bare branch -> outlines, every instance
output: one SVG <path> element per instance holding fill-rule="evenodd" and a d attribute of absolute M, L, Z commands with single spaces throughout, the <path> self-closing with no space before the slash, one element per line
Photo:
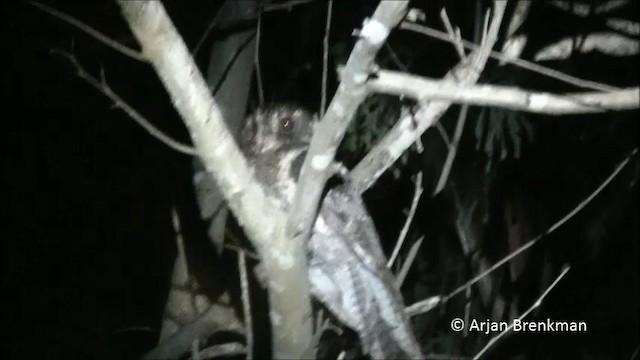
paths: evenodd
<path fill-rule="evenodd" d="M 258 251 L 269 279 L 269 291 L 271 311 L 274 357 L 291 358 L 306 357 L 311 339 L 311 324 L 308 316 L 311 312 L 306 260 L 306 255 L 301 246 L 291 246 L 284 236 L 285 215 L 265 196 L 262 188 L 255 180 L 246 161 L 228 130 L 217 105 L 211 97 L 208 88 L 183 41 L 178 34 L 160 2 L 153 1 L 135 2 L 121 0 L 120 4 L 124 16 L 172 98 L 174 106 L 185 122 L 206 169 L 215 179 L 229 205 Z"/>
<path fill-rule="evenodd" d="M 194 339 L 201 337 L 206 338 L 215 333 L 221 331 L 229 331 L 244 334 L 244 329 L 238 322 L 232 307 L 224 306 L 217 304 L 213 304 L 208 310 L 191 323 L 185 326 L 172 335 L 167 338 L 155 348 L 144 355 L 142 359 L 157 359 L 178 358 L 187 353 L 190 349 Z"/>
<path fill-rule="evenodd" d="M 326 107 L 327 87 L 328 65 L 329 38 L 331 23 L 333 3 L 333 0 L 329 0 L 327 4 L 327 16 L 325 28 L 325 33 L 323 41 L 323 59 L 322 78 L 321 93 L 320 118 L 324 117 L 325 107 Z"/>
<path fill-rule="evenodd" d="M 628 4 L 630 0 L 611 0 L 596 6 L 596 7 L 594 11 L 595 14 L 602 14 L 611 12 L 615 10 Z"/>
<path fill-rule="evenodd" d="M 379 4 L 372 18 L 366 21 L 360 33 L 360 38 L 354 47 L 346 64 L 342 80 L 331 102 L 323 119 L 315 129 L 308 153 L 302 168 L 293 203 L 290 210 L 287 232 L 297 246 L 303 246 L 309 236 L 311 227 L 314 222 L 322 190 L 331 173 L 332 163 L 338 146 L 342 139 L 349 123 L 359 105 L 367 95 L 366 84 L 376 54 L 386 39 L 391 29 L 401 20 L 405 13 L 408 1 L 392 1 Z"/>
<path fill-rule="evenodd" d="M 189 271 L 188 261 L 180 224 L 180 220 L 176 209 L 172 206 L 171 213 L 171 218 L 174 231 L 177 250 L 176 257 L 174 261 L 170 287 L 169 292 L 163 313 L 161 330 L 159 336 L 159 342 L 161 342 L 171 335 L 178 331 L 181 326 L 194 320 L 197 316 L 199 312 L 206 310 L 201 308 L 200 304 L 208 308 L 211 304 L 209 301 L 204 302 L 200 302 L 199 294 L 194 291 L 184 291 L 184 289 L 192 290 L 190 287 L 193 283 L 192 275 Z"/>
<path fill-rule="evenodd" d="M 578 78 L 547 67 L 542 66 L 532 62 L 517 58 L 512 58 L 508 55 L 495 51 L 490 51 L 490 57 L 509 63 L 527 70 L 571 84 L 579 87 L 602 91 L 612 91 L 619 90 L 620 88 L 588 80 Z M 447 33 L 425 26 L 414 24 L 406 21 L 401 23 L 400 29 L 408 30 L 420 33 L 445 41 L 451 41 Z M 462 43 L 466 48 L 476 50 L 479 46 L 467 40 L 462 39 Z"/>
<path fill-rule="evenodd" d="M 415 115 L 415 120 L 410 117 L 405 117 L 399 121 L 351 172 L 350 178 L 355 186 L 362 192 L 369 188 L 381 174 L 399 158 L 401 154 L 448 109 L 451 103 L 438 101 L 434 101 L 427 103 L 422 103 Z M 490 50 L 497 39 L 498 33 L 506 5 L 506 1 L 494 1 L 494 14 L 487 39 L 484 46 L 473 52 L 463 61 L 450 70 L 445 79 L 462 87 L 475 83 L 479 77 L 480 73 L 487 61 Z"/>
<path fill-rule="evenodd" d="M 550 227 L 516 250 L 503 258 L 488 269 L 479 274 L 451 292 L 447 295 L 441 298 L 440 302 L 445 303 L 454 296 L 462 292 L 498 268 L 507 263 L 512 259 L 531 247 L 545 236 L 550 234 L 579 212 L 609 184 L 627 164 L 633 156 L 637 155 L 637 147 L 631 151 L 631 152 L 624 160 L 620 162 L 611 174 L 588 196 L 584 199 L 568 213 Z M 434 298 L 429 298 L 413 304 L 405 310 L 411 317 L 424 312 L 423 309 L 431 310 L 433 307 L 425 306 L 425 303 L 432 303 Z"/>
<path fill-rule="evenodd" d="M 640 96 L 638 87 L 624 89 L 612 92 L 593 92 L 558 94 L 533 92 L 510 87 L 494 85 L 473 85 L 462 87 L 452 83 L 440 80 L 430 79 L 395 71 L 382 70 L 377 73 L 377 77 L 372 79 L 368 83 L 369 89 L 374 92 L 410 97 L 420 102 L 436 100 L 474 105 L 500 107 L 527 112 L 557 115 L 564 114 L 590 113 L 617 110 L 637 109 L 640 105 Z"/>
<path fill-rule="evenodd" d="M 192 56 L 195 57 L 209 34 L 217 24 L 218 23 L 219 15 L 217 12 L 212 19 L 207 26 L 207 27 L 196 44 L 192 51 Z"/>
<path fill-rule="evenodd" d="M 193 147 L 179 142 L 164 133 L 153 125 L 143 116 L 139 113 L 116 93 L 112 90 L 106 82 L 103 71 L 101 71 L 101 80 L 99 80 L 88 73 L 80 64 L 75 56 L 68 52 L 54 48 L 51 53 L 57 54 L 67 59 L 73 64 L 77 71 L 76 75 L 113 101 L 115 108 L 120 108 L 153 137 L 174 150 L 187 155 L 196 156 L 197 152 Z"/>
<path fill-rule="evenodd" d="M 245 327 L 246 345 L 246 356 L 247 360 L 251 360 L 253 357 L 253 326 L 250 301 L 250 297 L 248 279 L 246 257 L 243 251 L 238 252 L 238 264 L 240 276 L 241 288 L 241 295 L 243 307 L 243 315 Z"/>
<path fill-rule="evenodd" d="M 212 30 L 218 25 L 224 17 L 228 16 L 228 13 L 221 13 L 222 9 L 217 13 L 216 13 L 201 36 L 193 50 L 191 55 L 195 56 Z M 292 0 L 287 2 L 267 5 L 261 8 L 263 14 L 264 13 L 281 10 L 292 10 L 294 6 L 308 4 L 314 0 Z M 248 20 L 256 18 L 259 14 L 258 12 L 250 11 L 234 18 L 237 20 Z M 253 0 L 244 0 L 248 2 Z M 236 0 L 227 0 L 230 1 L 238 1 Z M 253 9 L 258 7 L 252 7 Z"/>
<path fill-rule="evenodd" d="M 100 42 L 112 48 L 118 52 L 137 61 L 147 62 L 148 61 L 144 55 L 138 51 L 127 47 L 108 37 L 97 30 L 71 16 L 37 1 L 27 1 L 27 3 L 42 11 L 71 25 L 93 37 Z"/>
<path fill-rule="evenodd" d="M 525 21 L 529 13 L 530 5 L 531 7 L 531 2 L 527 1 L 518 1 L 507 30 L 507 35 L 506 33 L 507 38 L 512 38 L 520 28 Z"/>
<path fill-rule="evenodd" d="M 158 347 L 149 353 L 151 357 L 166 355 L 177 358 L 185 354 L 191 348 L 192 352 L 198 352 L 199 344 L 199 339 L 204 340 L 216 332 L 225 331 L 237 332 L 242 334 L 243 328 L 232 307 L 223 305 L 224 301 L 221 297 L 215 304 L 191 287 L 195 280 L 190 273 L 180 225 L 179 217 L 175 208 L 172 208 L 171 215 L 173 225 L 176 236 L 177 254 L 172 273 L 171 287 L 164 311 Z"/>
<path fill-rule="evenodd" d="M 401 268 L 396 278 L 396 284 L 399 288 L 403 283 L 413 262 L 424 239 L 424 236 L 421 236 L 411 247 L 408 253 L 407 257 L 403 263 Z"/>
<path fill-rule="evenodd" d="M 461 60 L 465 58 L 465 54 L 463 45 L 460 40 L 459 35 L 459 31 L 454 31 L 448 16 L 445 8 L 443 7 L 440 13 L 440 16 L 452 42 Z"/>
<path fill-rule="evenodd" d="M 385 46 L 389 53 L 390 57 L 392 61 L 400 70 L 405 71 L 409 71 L 408 67 L 400 60 L 398 56 L 389 43 L 390 42 L 385 42 Z"/>
<path fill-rule="evenodd" d="M 636 36 L 640 35 L 640 22 L 634 22 L 629 20 L 616 18 L 610 18 L 606 20 L 606 25 L 612 29 L 623 32 L 628 35 L 632 36 Z"/>
<path fill-rule="evenodd" d="M 256 29 L 256 43 L 254 57 L 254 63 L 256 75 L 256 79 L 258 94 L 259 103 L 261 106 L 264 105 L 264 93 L 263 86 L 261 69 L 260 64 L 260 42 L 261 38 L 262 18 L 262 14 L 259 10 L 258 15 Z"/>
<path fill-rule="evenodd" d="M 588 53 L 592 51 L 597 51 L 604 54 L 612 56 L 628 56 L 637 55 L 640 50 L 640 41 L 612 32 L 599 32 L 589 34 L 578 40 L 574 37 L 568 37 L 560 40 L 539 50 L 534 56 L 534 60 L 538 61 L 567 59 L 573 52 L 582 53 Z"/>
<path fill-rule="evenodd" d="M 537 299 L 530 308 L 529 308 L 521 315 L 517 318 L 518 322 L 528 315 L 535 309 L 539 307 L 544 299 L 550 292 L 568 272 L 572 268 L 568 265 L 565 265 L 562 271 L 543 293 Z M 474 356 L 474 360 L 478 359 L 488 350 L 503 336 L 508 333 L 514 326 L 516 319 L 506 329 L 494 337 Z"/>
<path fill-rule="evenodd" d="M 411 205 L 407 218 L 402 228 L 398 238 L 395 245 L 394 249 L 387 263 L 387 268 L 391 268 L 397 257 L 406 237 L 411 223 L 415 214 L 421 195 L 423 191 L 422 186 L 422 171 L 419 171 L 416 176 L 415 181 L 415 187 Z"/>
<path fill-rule="evenodd" d="M 264 6 L 263 12 L 268 12 L 280 10 L 284 10 L 291 11 L 295 6 L 307 4 L 312 2 L 314 0 L 292 0 L 285 2 L 281 3 L 271 4 Z"/>
<path fill-rule="evenodd" d="M 502 48 L 502 53 L 507 57 L 511 59 L 518 59 L 527 43 L 528 37 L 526 34 L 515 35 L 525 21 L 528 15 L 531 2 L 529 1 L 518 1 L 510 22 L 507 32 L 506 39 Z M 499 64 L 503 66 L 506 62 L 502 59 Z"/>
<path fill-rule="evenodd" d="M 436 295 L 420 301 L 413 304 L 405 308 L 405 313 L 409 316 L 413 316 L 425 313 L 430 311 L 442 303 L 445 297 L 440 296 Z"/>
<path fill-rule="evenodd" d="M 206 348 L 200 351 L 190 359 L 196 360 L 201 359 L 212 359 L 218 357 L 226 357 L 248 353 L 242 344 L 237 342 L 227 343 L 218 345 L 214 345 Z"/>
<path fill-rule="evenodd" d="M 453 140 L 450 147 L 439 179 L 436 187 L 433 193 L 434 196 L 439 193 L 444 187 L 446 183 L 449 176 L 461 137 L 467 117 L 468 107 L 466 104 L 461 107 L 457 122 L 454 134 Z"/>
<path fill-rule="evenodd" d="M 446 131 L 440 122 L 441 121 L 436 121 L 435 125 L 434 125 L 439 133 L 444 142 L 448 149 L 451 145 L 451 141 Z"/>

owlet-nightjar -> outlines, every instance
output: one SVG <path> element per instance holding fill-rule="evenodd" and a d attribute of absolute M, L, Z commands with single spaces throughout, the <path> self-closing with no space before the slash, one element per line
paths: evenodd
<path fill-rule="evenodd" d="M 372 220 L 359 194 L 346 182 L 331 189 L 323 200 L 307 246 L 309 266 L 309 278 L 312 295 L 331 311 L 340 321 L 358 334 L 363 350 L 373 358 L 422 358 L 419 346 L 413 335 L 404 311 L 404 305 L 391 273 L 386 266 L 386 260 Z M 312 118 L 308 113 L 297 107 L 281 105 L 260 109 L 247 118 L 241 134 L 240 147 L 254 170 L 255 176 L 269 196 L 286 212 L 292 202 L 299 173 L 308 149 L 314 126 Z"/>

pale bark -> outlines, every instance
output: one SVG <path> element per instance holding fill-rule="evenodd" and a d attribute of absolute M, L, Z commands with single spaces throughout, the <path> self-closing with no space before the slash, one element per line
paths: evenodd
<path fill-rule="evenodd" d="M 221 112 L 211 96 L 208 88 L 184 43 L 172 24 L 160 2 L 150 1 L 141 2 L 119 1 L 124 16 L 142 47 L 143 52 L 150 61 L 171 97 L 174 106 L 186 124 L 195 146 L 206 169 L 216 180 L 229 205 L 258 251 L 267 274 L 271 310 L 274 356 L 278 358 L 300 358 L 308 354 L 311 338 L 311 311 L 306 259 L 302 246 L 291 246 L 284 236 L 284 215 L 271 203 L 255 180 L 253 174 L 223 120 Z"/>

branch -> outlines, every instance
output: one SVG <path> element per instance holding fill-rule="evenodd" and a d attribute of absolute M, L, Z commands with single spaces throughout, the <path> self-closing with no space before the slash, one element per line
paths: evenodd
<path fill-rule="evenodd" d="M 248 352 L 241 343 L 236 342 L 232 342 L 218 345 L 214 345 L 199 351 L 192 356 L 189 360 L 212 359 L 218 357 L 228 357 L 242 354 L 247 353 L 248 358 Z"/>
<path fill-rule="evenodd" d="M 636 36 L 640 35 L 640 22 L 634 22 L 629 20 L 617 18 L 610 18 L 606 20 L 606 25 L 610 28 L 617 31 L 623 32 L 628 35 L 632 36 Z"/>
<path fill-rule="evenodd" d="M 161 2 L 151 1 L 129 1 L 121 0 L 120 4 L 124 16 L 172 99 L 174 106 L 185 122 L 205 168 L 214 177 L 230 207 L 258 251 L 264 265 L 269 281 L 274 357 L 287 358 L 304 358 L 311 340 L 310 299 L 305 254 L 301 246 L 290 246 L 284 236 L 284 214 L 274 206 L 257 183 L 246 161 L 224 123 L 220 110 L 212 98 L 206 85 L 186 46 L 168 17 Z"/>
<path fill-rule="evenodd" d="M 308 238 L 312 225 L 315 221 L 315 217 L 322 191 L 327 180 L 331 175 L 331 164 L 348 125 L 356 110 L 367 94 L 366 83 L 373 65 L 375 56 L 385 41 L 391 29 L 401 20 L 405 13 L 409 1 L 384 1 L 379 4 L 372 18 L 366 21 L 360 33 L 360 38 L 354 47 L 346 64 L 342 80 L 327 110 L 323 119 L 315 129 L 308 153 L 302 168 L 293 203 L 291 207 L 287 233 L 296 245 L 302 247 Z"/>
<path fill-rule="evenodd" d="M 445 303 L 454 296 L 462 292 L 512 259 L 530 248 L 543 238 L 556 230 L 579 212 L 597 196 L 619 173 L 627 164 L 633 156 L 637 155 L 637 147 L 631 151 L 631 152 L 624 160 L 620 162 L 609 176 L 590 194 L 559 220 L 528 242 L 496 263 L 488 269 L 484 271 L 443 297 L 432 297 L 413 304 L 404 310 L 410 316 L 418 315 L 435 308 L 435 305 L 431 306 L 435 300 L 433 299 L 438 299 L 440 303 Z"/>
<path fill-rule="evenodd" d="M 396 242 L 394 249 L 387 263 L 387 268 L 391 268 L 393 265 L 403 244 L 416 211 L 421 195 L 423 191 L 422 186 L 422 170 L 416 176 L 414 193 L 409 211 L 407 217 Z"/>
<path fill-rule="evenodd" d="M 396 71 L 382 70 L 377 73 L 377 77 L 368 81 L 368 87 L 372 92 L 396 95 L 412 98 L 419 102 L 436 100 L 473 105 L 499 107 L 528 112 L 555 115 L 602 112 L 616 110 L 637 109 L 640 105 L 639 87 L 623 89 L 611 92 L 592 92 L 557 94 L 529 91 L 511 87 L 494 85 L 480 85 L 461 87 L 454 83 L 412 75 Z"/>
<path fill-rule="evenodd" d="M 424 239 L 424 234 L 412 245 L 407 255 L 407 257 L 404 261 L 398 274 L 396 277 L 396 287 L 400 288 L 404 281 L 413 262 Z"/>
<path fill-rule="evenodd" d="M 193 156 L 197 155 L 196 150 L 191 146 L 178 142 L 158 129 L 153 125 L 143 116 L 139 113 L 116 93 L 107 84 L 104 72 L 101 74 L 103 79 L 99 80 L 91 75 L 82 67 L 73 54 L 57 49 L 50 51 L 65 58 L 71 62 L 76 69 L 78 77 L 84 80 L 90 85 L 109 98 L 114 103 L 114 107 L 122 109 L 130 117 L 153 137 L 174 150 L 184 154 Z"/>
<path fill-rule="evenodd" d="M 516 33 L 525 21 L 529 13 L 529 10 L 531 3 L 530 1 L 518 1 L 507 30 L 506 38 L 501 51 L 503 54 L 511 59 L 518 59 L 527 43 L 528 37 L 527 35 L 523 34 L 516 35 Z M 505 61 L 500 61 L 500 66 L 506 63 Z"/>
<path fill-rule="evenodd" d="M 265 101 L 264 98 L 264 94 L 260 61 L 260 46 L 262 23 L 262 13 L 259 11 L 257 15 L 256 34 L 256 40 L 254 56 L 254 63 L 256 79 L 256 85 L 258 94 L 259 104 L 261 106 L 263 106 Z"/>
<path fill-rule="evenodd" d="M 588 53 L 592 51 L 596 51 L 611 56 L 630 56 L 637 55 L 640 50 L 640 41 L 612 32 L 598 32 L 592 33 L 580 38 L 573 36 L 564 38 L 539 50 L 534 56 L 535 61 L 558 60 L 567 59 L 572 53 Z"/>
<path fill-rule="evenodd" d="M 464 47 L 461 41 L 460 33 L 458 28 L 454 30 L 446 11 L 446 7 L 443 7 L 440 13 L 441 19 L 457 52 L 460 59 L 464 59 L 465 57 Z"/>
<path fill-rule="evenodd" d="M 350 173 L 350 178 L 361 193 L 369 188 L 382 173 L 397 160 L 406 149 L 447 110 L 452 103 L 441 101 L 435 101 L 420 105 L 414 119 L 405 115 L 364 158 Z M 490 50 L 496 42 L 502 18 L 507 2 L 503 1 L 494 1 L 494 15 L 484 45 L 473 52 L 451 70 L 444 79 L 461 87 L 470 85 L 476 82 L 488 58 Z"/>
<path fill-rule="evenodd" d="M 243 316 L 245 325 L 246 347 L 246 359 L 249 360 L 253 359 L 253 325 L 250 301 L 250 295 L 248 279 L 246 258 L 245 253 L 241 251 L 242 252 L 238 252 L 238 264 L 240 275 L 241 291 L 241 295 L 243 307 Z"/>
<path fill-rule="evenodd" d="M 516 319 L 519 321 L 521 320 L 529 314 L 535 309 L 539 307 L 544 299 L 550 292 L 568 272 L 572 268 L 568 265 L 565 265 L 562 271 L 551 284 L 525 312 Z M 500 338 L 509 332 L 514 326 L 516 320 L 514 320 L 506 329 L 491 339 L 473 358 L 475 360 L 479 359 L 486 351 L 490 349 L 493 344 L 497 342 Z"/>
<path fill-rule="evenodd" d="M 589 80 L 582 79 L 532 62 L 517 58 L 512 58 L 511 54 L 506 54 L 496 51 L 491 51 L 489 57 L 513 64 L 515 66 L 567 83 L 580 87 L 594 90 L 607 91 L 619 90 L 619 88 L 609 85 Z M 446 33 L 439 30 L 405 21 L 400 25 L 400 29 L 413 31 L 445 41 L 452 41 Z M 481 47 L 465 39 L 460 41 L 466 48 L 475 50 Z"/>
<path fill-rule="evenodd" d="M 208 337 L 212 334 L 218 331 L 233 331 L 242 334 L 244 330 L 238 322 L 235 314 L 233 308 L 220 305 L 221 304 L 213 304 L 207 311 L 191 323 L 183 327 L 160 343 L 157 347 L 146 353 L 142 359 L 158 359 L 179 358 L 189 351 L 194 340 L 201 337 Z"/>
<path fill-rule="evenodd" d="M 314 0 L 290 0 L 285 2 L 265 5 L 263 9 L 263 12 L 268 12 L 280 10 L 284 10 L 291 11 L 295 6 L 308 4 L 312 2 Z"/>
<path fill-rule="evenodd" d="M 433 197 L 440 192 L 444 187 L 448 179 L 457 151 L 467 117 L 468 107 L 465 103 L 461 109 L 458 117 L 454 134 L 453 140 L 448 148 L 448 153 L 436 187 L 433 193 Z"/>
<path fill-rule="evenodd" d="M 321 94 L 320 117 L 322 118 L 324 115 L 326 105 L 327 87 L 328 63 L 329 41 L 331 22 L 332 16 L 333 0 L 328 0 L 327 9 L 327 15 L 326 19 L 325 32 L 323 40 L 323 58 Z"/>
<path fill-rule="evenodd" d="M 147 62 L 146 57 L 140 52 L 125 46 L 112 39 L 95 29 L 71 16 L 37 1 L 27 1 L 26 3 L 31 5 L 40 10 L 71 25 L 93 37 L 102 43 L 112 48 L 118 52 L 126 56 L 139 61 Z"/>

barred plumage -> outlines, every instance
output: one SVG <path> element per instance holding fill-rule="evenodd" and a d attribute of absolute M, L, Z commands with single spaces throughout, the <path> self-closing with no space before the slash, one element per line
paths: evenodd
<path fill-rule="evenodd" d="M 331 311 L 339 320 L 358 334 L 363 350 L 373 358 L 422 358 L 420 348 L 411 331 L 404 309 L 403 301 L 392 276 L 386 266 L 386 261 L 373 223 L 358 193 L 345 183 L 330 190 L 323 201 L 307 247 L 309 258 L 309 278 L 312 295 Z M 312 117 L 299 108 L 288 106 L 277 106 L 259 110 L 248 118 L 242 133 L 241 147 L 254 168 L 256 177 L 284 211 L 288 210 L 295 192 L 295 185 L 313 130 Z"/>

